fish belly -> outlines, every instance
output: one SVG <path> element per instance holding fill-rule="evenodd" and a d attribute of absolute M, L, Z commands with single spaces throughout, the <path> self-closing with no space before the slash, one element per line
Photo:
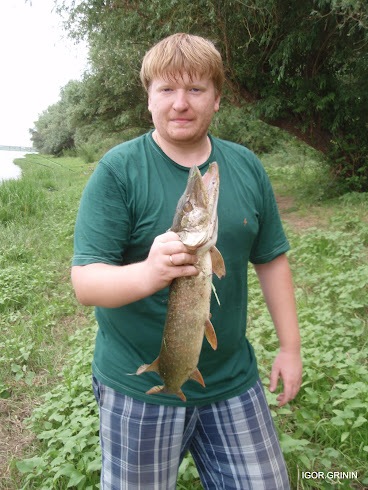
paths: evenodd
<path fill-rule="evenodd" d="M 159 356 L 150 364 L 143 364 L 137 371 L 138 375 L 151 371 L 158 373 L 164 382 L 164 385 L 154 386 L 146 394 L 155 394 L 164 393 L 175 394 L 186 402 L 186 398 L 180 387 L 190 378 L 205 386 L 202 376 L 197 367 L 198 361 L 202 346 L 204 335 L 209 323 L 215 337 L 212 325 L 209 320 L 210 312 L 210 303 L 212 287 L 212 271 L 211 256 L 208 251 L 199 256 L 197 266 L 201 272 L 196 276 L 176 278 L 170 286 L 168 308 L 167 314 Z M 213 342 L 211 337 L 211 345 L 216 348 Z"/>
<path fill-rule="evenodd" d="M 199 259 L 198 266 L 201 272 L 196 276 L 186 277 L 175 279 L 170 287 L 168 309 L 159 358 L 159 374 L 165 382 L 166 388 L 180 388 L 183 383 L 188 380 L 196 369 L 203 341 L 206 321 L 210 315 L 210 307 L 212 275 L 210 254 L 207 252 Z"/>

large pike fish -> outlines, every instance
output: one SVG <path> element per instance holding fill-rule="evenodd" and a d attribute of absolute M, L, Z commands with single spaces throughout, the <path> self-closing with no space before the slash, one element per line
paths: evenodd
<path fill-rule="evenodd" d="M 197 366 L 204 335 L 214 350 L 217 348 L 217 338 L 212 324 L 210 320 L 210 303 L 212 287 L 212 271 L 220 278 L 226 273 L 223 259 L 216 247 L 218 223 L 217 214 L 217 206 L 219 191 L 219 175 L 218 166 L 215 162 L 210 165 L 208 170 L 202 178 L 197 166 L 191 167 L 186 188 L 178 203 L 172 226 L 170 230 L 176 232 L 187 248 L 196 252 L 198 259 L 196 266 L 200 271 L 197 276 L 175 278 L 170 285 L 167 315 L 159 356 L 150 364 L 144 364 L 138 369 L 136 375 L 151 371 L 158 373 L 164 382 L 164 385 L 154 386 L 146 394 L 156 394 L 160 393 L 175 394 L 186 402 L 186 398 L 181 388 L 188 379 L 193 379 L 205 387 L 203 378 Z"/>

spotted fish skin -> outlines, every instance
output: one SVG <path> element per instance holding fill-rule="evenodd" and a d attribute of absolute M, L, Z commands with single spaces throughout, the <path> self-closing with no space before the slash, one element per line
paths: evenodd
<path fill-rule="evenodd" d="M 197 365 L 205 335 L 213 349 L 217 349 L 217 338 L 210 319 L 210 304 L 212 288 L 212 271 L 220 278 L 225 275 L 225 266 L 222 256 L 215 246 L 217 238 L 217 206 L 219 190 L 219 175 L 217 163 L 212 163 L 206 174 L 202 177 L 197 167 L 192 167 L 189 175 L 186 189 L 178 203 L 171 230 L 177 233 L 184 244 L 189 248 L 196 251 L 198 259 L 196 266 L 199 270 L 199 274 L 195 276 L 175 278 L 170 285 L 166 320 L 159 355 L 151 364 L 144 364 L 137 370 L 137 374 L 153 371 L 159 374 L 164 383 L 150 389 L 146 394 L 158 394 L 163 393 L 177 395 L 182 401 L 187 401 L 181 387 L 189 379 L 193 379 L 205 387 L 205 383 Z"/>

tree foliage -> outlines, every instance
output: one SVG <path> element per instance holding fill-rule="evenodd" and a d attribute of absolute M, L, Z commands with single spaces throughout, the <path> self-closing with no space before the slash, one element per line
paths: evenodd
<path fill-rule="evenodd" d="M 324 151 L 330 157 L 333 173 L 354 190 L 368 190 L 368 90 L 368 6 L 365 0 L 306 0 L 302 2 L 286 0 L 199 0 L 195 3 L 179 0 L 95 0 L 55 0 L 59 13 L 63 15 L 68 33 L 76 39 L 86 39 L 90 47 L 90 70 L 83 80 L 78 107 L 73 112 L 78 113 L 75 123 L 79 127 L 94 127 L 106 134 L 119 133 L 127 128 L 145 129 L 151 124 L 146 109 L 146 98 L 140 86 L 138 74 L 143 53 L 154 43 L 173 32 L 188 32 L 212 38 L 223 54 L 228 82 L 227 93 L 238 99 L 244 99 L 253 106 L 263 120 L 296 132 L 314 146 Z"/>
<path fill-rule="evenodd" d="M 41 152 L 56 155 L 61 155 L 64 150 L 74 148 L 75 143 L 74 139 L 75 131 L 72 114 L 74 93 L 79 89 L 79 82 L 71 81 L 62 89 L 60 95 L 61 99 L 56 103 L 48 107 L 39 117 L 35 124 L 35 128 L 30 130 L 33 143 L 36 148 Z"/>

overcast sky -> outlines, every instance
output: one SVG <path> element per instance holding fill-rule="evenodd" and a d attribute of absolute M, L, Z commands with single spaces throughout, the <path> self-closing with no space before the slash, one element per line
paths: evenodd
<path fill-rule="evenodd" d="M 28 129 L 33 126 L 40 113 L 50 105 L 58 101 L 60 90 L 70 79 L 80 79 L 81 75 L 87 66 L 87 52 L 85 46 L 73 44 L 67 37 L 61 26 L 61 18 L 53 11 L 54 5 L 54 0 L 32 0 L 32 5 L 24 0 L 0 0 L 0 145 L 12 145 L 31 146 Z"/>

